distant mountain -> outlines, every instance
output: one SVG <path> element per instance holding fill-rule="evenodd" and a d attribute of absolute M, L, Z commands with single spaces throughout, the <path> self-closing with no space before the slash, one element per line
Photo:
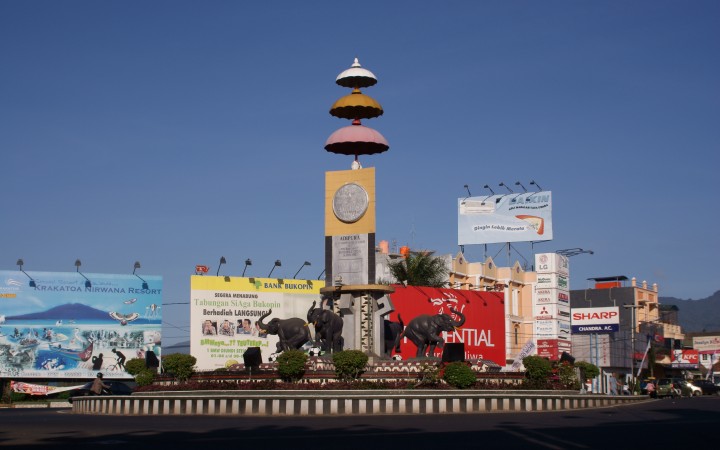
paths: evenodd
<path fill-rule="evenodd" d="M 42 312 L 6 317 L 6 320 L 61 320 L 65 321 L 72 320 L 86 320 L 115 322 L 115 319 L 111 318 L 108 312 L 104 311 L 79 303 L 71 303 L 57 306 Z M 161 323 L 160 319 L 151 320 L 144 318 L 139 318 L 132 323 L 138 324 Z"/>
<path fill-rule="evenodd" d="M 163 346 L 162 351 L 164 355 L 173 354 L 175 353 L 190 354 L 190 341 L 181 342 L 168 346 Z"/>
<path fill-rule="evenodd" d="M 679 322 L 682 328 L 683 332 L 703 332 L 720 331 L 720 291 L 716 291 L 713 295 L 704 299 L 694 300 L 691 299 L 685 300 L 672 297 L 659 297 L 660 304 L 668 304 L 677 306 L 679 310 L 678 312 Z"/>

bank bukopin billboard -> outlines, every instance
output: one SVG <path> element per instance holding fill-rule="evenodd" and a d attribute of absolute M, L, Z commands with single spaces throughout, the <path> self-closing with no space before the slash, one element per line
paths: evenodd
<path fill-rule="evenodd" d="M 141 279 L 133 275 L 122 275 L 67 272 L 31 272 L 32 278 L 20 271 L 0 271 L 0 377 L 27 378 L 94 378 L 98 371 L 104 371 L 106 378 L 133 378 L 124 370 L 124 361 L 134 358 L 144 358 L 149 350 L 160 356 L 161 334 L 162 276 L 145 276 Z"/>
<path fill-rule="evenodd" d="M 262 362 L 268 362 L 270 356 L 277 351 L 278 335 L 267 334 L 260 329 L 259 321 L 265 314 L 271 313 L 262 320 L 265 325 L 274 318 L 282 319 L 299 318 L 306 321 L 308 311 L 314 300 L 317 308 L 321 306 L 320 288 L 325 286 L 324 281 L 291 279 L 233 277 L 191 276 L 190 325 L 191 353 L 197 360 L 196 367 L 200 370 L 210 370 L 227 367 L 244 362 L 243 354 L 249 347 L 260 347 Z"/>
<path fill-rule="evenodd" d="M 399 315 L 406 328 L 413 319 L 423 315 L 448 314 L 455 322 L 461 318 L 451 310 L 453 309 L 460 312 L 465 318 L 463 325 L 454 330 L 441 332 L 441 336 L 446 343 L 464 343 L 465 360 L 483 359 L 492 361 L 503 367 L 506 363 L 505 342 L 504 295 L 496 292 L 488 292 L 395 285 L 395 293 L 389 294 L 395 310 L 386 317 L 392 322 L 399 323 Z M 400 343 L 400 354 L 404 360 L 416 357 L 417 348 L 409 339 L 403 338 Z M 434 356 L 442 357 L 442 349 L 435 348 Z"/>

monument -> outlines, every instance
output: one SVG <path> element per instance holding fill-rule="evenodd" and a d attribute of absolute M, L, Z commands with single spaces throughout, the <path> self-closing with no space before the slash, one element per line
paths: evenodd
<path fill-rule="evenodd" d="M 352 93 L 337 100 L 329 111 L 332 116 L 353 121 L 350 125 L 336 130 L 326 141 L 325 149 L 330 152 L 354 157 L 350 170 L 326 172 L 325 181 L 325 266 L 327 285 L 319 291 L 329 302 L 334 312 L 342 316 L 344 323 L 342 333 L 344 348 L 361 350 L 372 357 L 383 354 L 384 339 L 383 316 L 393 311 L 392 303 L 387 295 L 395 291 L 391 286 L 376 284 L 375 267 L 375 229 L 376 223 L 375 200 L 375 168 L 363 168 L 358 156 L 381 153 L 388 150 L 389 146 L 383 135 L 371 128 L 362 125 L 361 120 L 376 118 L 383 114 L 383 109 L 378 102 L 359 90 L 377 84 L 376 75 L 361 66 L 357 57 L 351 67 L 338 75 L 336 85 L 352 89 Z"/>

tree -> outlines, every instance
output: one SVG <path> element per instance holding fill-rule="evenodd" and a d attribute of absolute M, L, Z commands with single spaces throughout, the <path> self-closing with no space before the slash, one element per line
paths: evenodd
<path fill-rule="evenodd" d="M 448 276 L 449 270 L 444 259 L 440 257 L 435 257 L 428 251 L 410 252 L 405 258 L 398 260 L 389 262 L 389 270 L 398 283 L 416 286 L 441 287 L 444 286 Z"/>
<path fill-rule="evenodd" d="M 194 356 L 177 353 L 163 356 L 162 361 L 163 366 L 166 372 L 172 373 L 178 381 L 185 381 L 191 376 L 194 371 L 194 367 L 196 363 L 196 359 Z"/>

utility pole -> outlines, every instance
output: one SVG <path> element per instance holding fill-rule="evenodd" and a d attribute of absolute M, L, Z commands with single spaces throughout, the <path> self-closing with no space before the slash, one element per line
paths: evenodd
<path fill-rule="evenodd" d="M 635 330 L 636 326 L 635 317 L 635 311 L 637 308 L 641 308 L 644 306 L 632 304 L 634 305 L 623 305 L 624 308 L 631 310 L 631 347 L 630 358 L 631 356 L 630 365 L 630 376 L 632 380 L 631 388 L 631 394 L 634 395 L 635 393 L 635 383 L 634 376 L 635 360 L 634 356 L 635 352 Z"/>

